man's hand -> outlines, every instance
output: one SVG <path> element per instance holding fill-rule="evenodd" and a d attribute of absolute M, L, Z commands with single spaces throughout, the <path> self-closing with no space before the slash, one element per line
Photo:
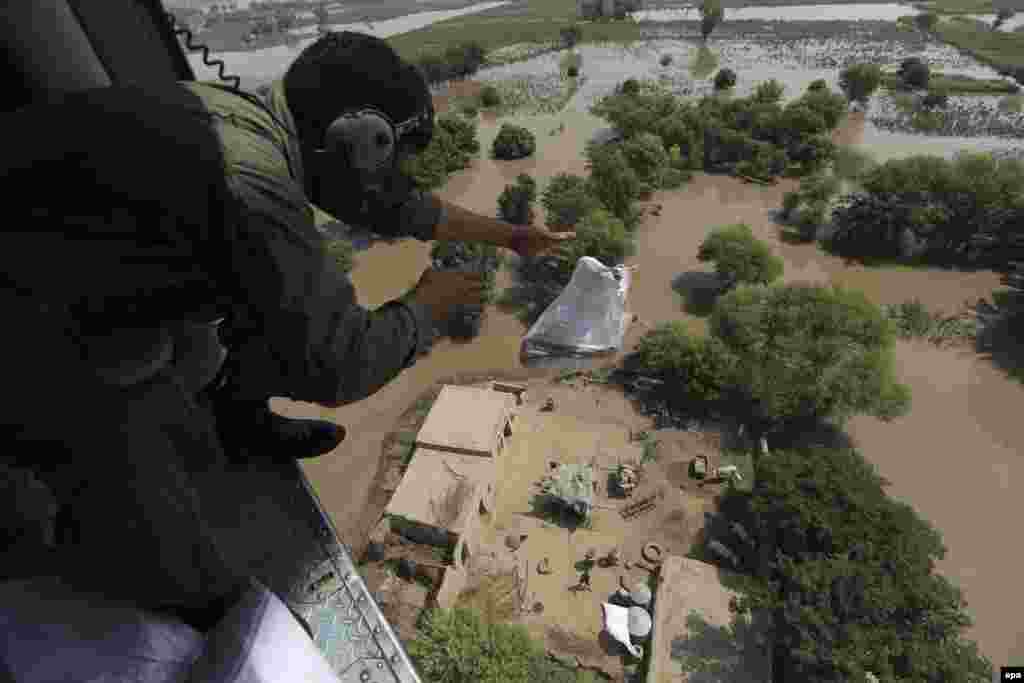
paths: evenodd
<path fill-rule="evenodd" d="M 411 298 L 417 303 L 424 305 L 429 311 L 435 323 L 440 325 L 448 320 L 459 306 L 483 306 L 485 284 L 482 274 L 426 269 L 411 293 Z"/>
<path fill-rule="evenodd" d="M 510 247 L 521 256 L 532 257 L 543 254 L 576 237 L 575 232 L 554 232 L 542 226 L 528 225 L 530 226 L 517 226 L 510 242 Z"/>

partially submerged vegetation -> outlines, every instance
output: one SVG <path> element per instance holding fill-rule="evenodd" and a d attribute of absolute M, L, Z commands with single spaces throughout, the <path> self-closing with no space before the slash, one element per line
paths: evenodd
<path fill-rule="evenodd" d="M 977 644 L 962 637 L 971 622 L 960 590 L 934 569 L 945 553 L 940 533 L 908 506 L 889 497 L 884 490 L 887 483 L 859 452 L 851 448 L 816 446 L 773 451 L 771 457 L 759 459 L 752 493 L 729 489 L 723 496 L 720 538 L 724 538 L 745 567 L 744 594 L 732 607 L 741 615 L 756 609 L 773 614 L 773 668 L 778 680 L 824 683 L 839 680 L 867 680 L 866 673 L 874 674 L 876 680 L 954 681 L 992 681 L 992 665 L 979 653 Z M 744 541 L 731 531 L 737 525 L 755 532 Z"/>
<path fill-rule="evenodd" d="M 861 292 L 801 284 L 769 286 L 741 286 L 717 300 L 710 319 L 710 336 L 692 336 L 683 323 L 664 323 L 641 338 L 635 360 L 642 370 L 673 388 L 665 398 L 684 414 L 725 414 L 749 426 L 755 434 L 777 431 L 794 424 L 812 424 L 825 420 L 842 421 L 855 414 L 870 414 L 889 420 L 907 413 L 910 402 L 909 389 L 895 380 L 893 355 L 894 331 L 879 307 L 869 302 Z"/>
<path fill-rule="evenodd" d="M 444 185 L 451 173 L 468 167 L 471 160 L 480 150 L 475 121 L 455 114 L 446 114 L 436 118 L 433 138 L 425 150 L 418 154 L 405 160 L 404 170 L 421 189 L 428 190 L 436 189 Z"/>
<path fill-rule="evenodd" d="M 667 150 L 677 149 L 678 167 L 689 170 L 724 171 L 760 179 L 770 179 L 780 175 L 798 177 L 809 174 L 820 168 L 832 158 L 835 147 L 827 135 L 839 124 L 847 108 L 845 98 L 825 89 L 817 88 L 784 105 L 780 104 L 778 86 L 758 89 L 751 97 L 727 99 L 708 95 L 695 104 L 678 98 L 650 83 L 642 83 L 636 91 L 623 89 L 597 102 L 591 111 L 613 124 L 627 141 L 641 134 L 657 135 Z"/>

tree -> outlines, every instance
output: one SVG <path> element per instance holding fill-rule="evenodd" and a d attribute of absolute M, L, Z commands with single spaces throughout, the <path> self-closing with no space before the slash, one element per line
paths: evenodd
<path fill-rule="evenodd" d="M 636 172 L 631 167 L 620 149 L 614 145 L 605 145 L 591 143 L 586 147 L 587 167 L 590 174 L 588 181 L 591 194 L 616 217 L 630 224 L 634 220 L 636 211 L 634 205 L 642 190 L 642 183 Z"/>
<path fill-rule="evenodd" d="M 734 87 L 736 83 L 736 74 L 732 69 L 724 68 L 718 71 L 714 79 L 714 86 L 715 90 L 720 91 L 730 89 Z"/>
<path fill-rule="evenodd" d="M 582 30 L 579 25 L 575 24 L 569 25 L 571 26 L 563 27 L 560 31 L 560 36 L 563 47 L 568 48 L 572 48 L 579 43 L 582 37 Z"/>
<path fill-rule="evenodd" d="M 785 89 L 784 85 L 779 82 L 775 79 L 770 80 L 759 83 L 756 87 L 752 97 L 755 102 L 769 104 L 773 104 L 778 102 L 782 99 Z"/>
<path fill-rule="evenodd" d="M 872 94 L 877 90 L 881 83 L 882 75 L 880 67 L 875 64 L 855 64 L 841 70 L 839 85 L 850 102 L 866 103 Z"/>
<path fill-rule="evenodd" d="M 927 88 L 930 75 L 930 69 L 927 63 L 917 57 L 911 57 L 903 60 L 897 74 L 903 83 L 910 88 L 922 89 Z"/>
<path fill-rule="evenodd" d="M 622 154 L 641 182 L 641 192 L 649 192 L 661 187 L 663 178 L 669 167 L 669 158 L 668 153 L 661 138 L 653 133 L 643 133 L 624 141 L 621 145 Z"/>
<path fill-rule="evenodd" d="M 963 631 L 971 623 L 960 591 L 934 570 L 945 551 L 940 534 L 910 507 L 885 495 L 886 480 L 855 449 L 817 447 L 774 450 L 770 458 L 760 458 L 752 493 L 725 492 L 722 508 L 725 514 L 721 524 L 739 523 L 758 532 L 753 556 L 765 558 L 743 597 L 735 605 L 736 611 L 764 610 L 774 615 L 774 673 L 778 680 L 818 683 L 865 680 L 868 671 L 881 680 L 981 683 L 992 680 L 992 666 L 978 651 L 976 644 L 963 638 Z"/>
<path fill-rule="evenodd" d="M 701 16 L 701 31 L 703 39 L 706 41 L 709 36 L 717 25 L 721 22 L 724 16 L 724 12 L 719 0 L 701 0 L 698 9 Z"/>
<path fill-rule="evenodd" d="M 810 90 L 801 97 L 797 102 L 817 113 L 823 118 L 827 129 L 832 130 L 836 128 L 848 110 L 848 104 L 846 98 L 842 95 L 832 92 L 826 87 Z"/>
<path fill-rule="evenodd" d="M 511 124 L 505 123 L 500 129 L 492 145 L 493 156 L 497 159 L 512 160 L 524 158 L 533 154 L 536 147 L 536 139 L 532 132 L 525 128 Z"/>
<path fill-rule="evenodd" d="M 587 179 L 581 176 L 565 173 L 559 173 L 552 178 L 542 194 L 541 203 L 546 213 L 546 225 L 553 228 L 572 228 L 584 217 L 592 211 L 600 206 L 600 202 L 589 193 Z"/>
<path fill-rule="evenodd" d="M 524 627 L 506 624 L 494 624 L 483 621 L 476 612 L 461 607 L 449 610 L 431 609 L 423 617 L 419 635 L 408 644 L 409 654 L 426 680 L 438 683 L 467 683 L 471 681 L 483 683 L 530 683 L 530 663 L 540 655 L 540 650 L 530 639 Z"/>
<path fill-rule="evenodd" d="M 949 94 L 947 89 L 932 89 L 922 100 L 922 107 L 926 109 L 945 109 L 949 104 Z"/>
<path fill-rule="evenodd" d="M 528 174 L 520 174 L 516 179 L 515 184 L 506 185 L 498 199 L 499 217 L 507 222 L 519 225 L 531 225 L 534 218 L 533 204 L 536 197 L 536 183 Z"/>
<path fill-rule="evenodd" d="M 766 243 L 755 238 L 749 226 L 745 224 L 734 224 L 713 230 L 700 246 L 698 252 L 698 260 L 702 262 L 714 262 L 719 277 L 723 280 L 725 288 L 730 288 L 739 283 L 760 284 L 769 284 L 782 275 L 783 263 L 780 258 L 772 254 Z"/>
<path fill-rule="evenodd" d="M 621 94 L 629 96 L 633 96 L 638 94 L 640 90 L 639 82 L 635 79 L 631 78 L 624 81 L 621 86 Z"/>
<path fill-rule="evenodd" d="M 916 16 L 914 20 L 919 29 L 925 32 L 929 32 L 933 31 L 939 20 L 938 15 L 933 12 L 926 12 Z"/>
<path fill-rule="evenodd" d="M 759 431 L 770 430 L 795 420 L 835 418 L 841 420 L 861 412 L 889 420 L 905 413 L 909 407 L 909 389 L 895 380 L 893 352 L 894 332 L 882 311 L 861 292 L 803 284 L 765 287 L 741 286 L 718 299 L 710 320 L 710 329 L 738 359 L 737 389 L 746 399 L 748 418 Z"/>
<path fill-rule="evenodd" d="M 639 341 L 634 359 L 646 371 L 656 375 L 673 389 L 665 396 L 677 407 L 689 410 L 704 403 L 719 403 L 729 396 L 737 360 L 717 338 L 704 335 L 692 335 L 682 321 L 671 321 L 660 324 L 645 334 Z"/>
<path fill-rule="evenodd" d="M 496 87 L 488 84 L 481 87 L 480 96 L 481 105 L 486 108 L 495 107 L 501 105 L 501 97 L 500 93 Z"/>
<path fill-rule="evenodd" d="M 631 236 L 622 221 L 604 209 L 594 209 L 576 227 L 576 238 L 559 247 L 553 258 L 557 281 L 563 285 L 568 284 L 578 260 L 586 255 L 597 259 L 606 265 L 620 265 L 634 253 L 635 246 Z"/>

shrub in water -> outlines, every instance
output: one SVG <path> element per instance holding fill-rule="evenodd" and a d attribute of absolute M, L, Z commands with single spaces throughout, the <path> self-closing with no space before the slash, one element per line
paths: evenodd
<path fill-rule="evenodd" d="M 572 65 L 567 68 L 567 76 L 570 78 L 575 78 L 579 76 L 579 71 L 578 66 Z"/>
<path fill-rule="evenodd" d="M 573 25 L 560 29 L 560 36 L 562 43 L 565 47 L 571 48 L 580 42 L 582 35 L 582 31 L 579 25 L 573 24 Z"/>
<path fill-rule="evenodd" d="M 662 55 L 659 61 L 662 67 L 667 66 L 671 64 L 673 60 L 672 56 L 668 54 L 664 54 L 666 55 Z"/>
<path fill-rule="evenodd" d="M 716 75 L 714 79 L 714 86 L 717 91 L 726 90 L 734 87 L 736 83 L 736 73 L 732 70 L 728 68 L 722 68 Z"/>
<path fill-rule="evenodd" d="M 524 158 L 533 154 L 536 147 L 535 136 L 525 128 L 506 123 L 502 125 L 492 147 L 494 157 L 498 159 L 511 160 Z"/>
<path fill-rule="evenodd" d="M 631 96 L 639 93 L 640 87 L 639 82 L 635 79 L 630 78 L 623 82 L 621 86 L 621 90 L 622 94 Z"/>
<path fill-rule="evenodd" d="M 528 174 L 520 174 L 516 179 L 516 184 L 506 185 L 498 199 L 499 217 L 508 222 L 519 225 L 528 225 L 532 224 L 534 216 L 533 204 L 536 197 L 536 183 Z"/>
<path fill-rule="evenodd" d="M 765 103 L 775 103 L 780 101 L 784 93 L 784 86 L 775 79 L 772 79 L 758 84 L 752 97 L 756 102 Z"/>
<path fill-rule="evenodd" d="M 697 259 L 702 262 L 715 262 L 716 271 L 728 288 L 740 283 L 768 284 L 782 275 L 783 264 L 780 258 L 772 254 L 767 245 L 754 237 L 749 226 L 745 224 L 736 224 L 715 229 L 700 246 Z"/>
<path fill-rule="evenodd" d="M 903 60 L 897 74 L 904 84 L 912 88 L 925 89 L 928 84 L 930 76 L 930 68 L 924 61 L 917 57 L 911 57 Z"/>
<path fill-rule="evenodd" d="M 499 106 L 501 103 L 501 97 L 500 93 L 496 87 L 492 85 L 484 85 L 480 92 L 480 99 L 482 106 L 486 108 Z"/>
<path fill-rule="evenodd" d="M 939 89 L 929 92 L 922 101 L 922 106 L 926 109 L 945 109 L 949 104 L 949 95 L 947 91 Z"/>
<path fill-rule="evenodd" d="M 839 84 L 849 101 L 853 102 L 866 103 L 870 97 L 880 86 L 882 79 L 881 68 L 875 64 L 854 64 L 841 71 Z"/>
<path fill-rule="evenodd" d="M 600 207 L 600 202 L 589 193 L 587 179 L 581 176 L 565 173 L 559 173 L 552 178 L 542 194 L 541 203 L 546 213 L 546 224 L 550 227 L 573 227 L 593 210 Z"/>
<path fill-rule="evenodd" d="M 634 202 L 638 199 L 642 189 L 642 182 L 617 146 L 590 143 L 587 147 L 586 152 L 590 174 L 588 185 L 592 194 L 615 216 L 624 221 L 630 222 L 635 213 Z"/>

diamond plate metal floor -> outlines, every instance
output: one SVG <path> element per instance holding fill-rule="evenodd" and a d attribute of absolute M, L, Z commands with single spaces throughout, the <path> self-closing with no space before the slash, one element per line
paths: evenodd
<path fill-rule="evenodd" d="M 395 633 L 383 615 L 355 566 L 349 550 L 343 545 L 298 464 L 293 464 L 227 472 L 213 471 L 196 476 L 204 515 L 214 529 L 227 556 L 265 583 L 308 620 L 314 632 L 316 643 L 344 683 L 421 683 L 419 678 Z"/>

